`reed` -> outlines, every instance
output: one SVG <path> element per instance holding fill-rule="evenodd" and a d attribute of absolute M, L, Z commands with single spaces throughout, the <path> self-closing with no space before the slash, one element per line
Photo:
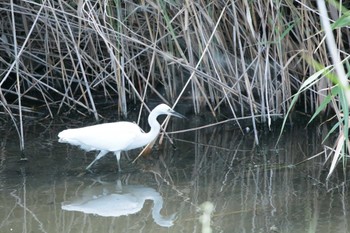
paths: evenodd
<path fill-rule="evenodd" d="M 194 113 L 199 114 L 207 107 L 214 117 L 233 119 L 240 117 L 250 117 L 255 135 L 255 143 L 260 143 L 256 124 L 263 123 L 271 127 L 276 115 L 283 116 L 294 107 L 297 100 L 291 101 L 293 93 L 299 93 L 299 110 L 309 113 L 315 112 L 322 104 L 333 84 L 330 80 L 321 78 L 303 92 L 298 92 L 307 77 L 312 77 L 318 70 L 311 61 L 316 61 L 326 67 L 334 63 L 329 56 L 320 22 L 319 11 L 314 1 L 306 0 L 291 1 L 283 0 L 273 2 L 264 0 L 172 1 L 84 0 L 74 1 L 52 0 L 3 2 L 0 8 L 2 28 L 0 50 L 1 114 L 10 117 L 18 129 L 22 151 L 24 147 L 24 136 L 21 130 L 24 119 L 32 116 L 50 117 L 71 112 L 92 116 L 98 120 L 102 115 L 103 103 L 113 105 L 116 112 L 126 118 L 130 104 L 139 103 L 148 108 L 146 103 L 153 99 L 162 102 L 191 104 Z M 344 21 L 337 24 L 334 30 L 342 60 L 346 57 L 346 51 L 349 32 L 342 30 L 346 25 L 345 7 L 333 3 L 328 10 L 331 19 L 337 20 L 338 15 L 344 15 Z"/>
<path fill-rule="evenodd" d="M 326 162 L 330 161 L 330 168 L 327 179 L 332 175 L 338 163 L 342 163 L 343 170 L 345 176 L 346 170 L 347 158 L 349 155 L 349 150 L 350 142 L 348 138 L 349 118 L 350 92 L 348 82 L 348 75 L 346 74 L 344 66 L 349 68 L 349 58 L 346 54 L 343 41 L 336 41 L 334 35 L 341 37 L 343 28 L 348 26 L 347 16 L 350 12 L 341 5 L 331 0 L 333 10 L 327 10 L 324 1 L 317 1 L 318 8 L 320 13 L 320 20 L 322 23 L 322 29 L 319 33 L 324 35 L 322 42 L 325 47 L 326 53 L 329 53 L 329 60 L 325 63 L 320 61 L 313 57 L 306 55 L 305 60 L 317 71 L 307 78 L 293 98 L 291 104 L 291 108 L 287 111 L 287 116 L 297 102 L 300 95 L 310 90 L 319 90 L 317 97 L 319 103 L 312 116 L 310 122 L 326 112 L 327 108 L 332 109 L 333 117 L 335 121 L 334 125 L 324 139 L 324 151 Z M 336 139 L 334 145 L 328 146 L 325 142 L 331 134 L 336 134 Z M 333 13 L 336 11 L 340 12 L 340 16 L 335 20 L 331 19 L 328 12 Z M 283 130 L 286 119 L 285 118 L 282 128 Z M 317 88 L 322 86 L 322 90 Z"/>

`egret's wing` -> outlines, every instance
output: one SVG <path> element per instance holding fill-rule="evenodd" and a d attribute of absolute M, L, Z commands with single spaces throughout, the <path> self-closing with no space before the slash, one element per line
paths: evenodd
<path fill-rule="evenodd" d="M 136 124 L 129 122 L 117 122 L 115 123 L 108 123 L 74 129 L 70 129 L 63 131 L 59 134 L 60 142 L 66 142 L 71 144 L 80 146 L 83 149 L 88 150 L 101 150 L 116 151 L 123 150 L 128 147 L 128 145 L 138 138 L 139 135 L 142 134 L 141 130 Z"/>

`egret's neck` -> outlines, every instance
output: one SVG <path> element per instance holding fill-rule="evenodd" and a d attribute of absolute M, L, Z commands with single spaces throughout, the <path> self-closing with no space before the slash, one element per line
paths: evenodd
<path fill-rule="evenodd" d="M 148 118 L 148 122 L 150 126 L 150 130 L 147 134 L 147 138 L 149 139 L 149 142 L 153 141 L 158 135 L 160 131 L 160 125 L 158 121 L 157 120 L 158 114 L 151 112 Z"/>
<path fill-rule="evenodd" d="M 152 212 L 152 216 L 155 222 L 159 225 L 165 227 L 169 227 L 173 225 L 173 221 L 175 220 L 175 214 L 165 217 L 166 216 L 162 216 L 160 212 L 163 206 L 163 200 L 162 198 L 159 194 L 152 197 L 154 204 Z"/>

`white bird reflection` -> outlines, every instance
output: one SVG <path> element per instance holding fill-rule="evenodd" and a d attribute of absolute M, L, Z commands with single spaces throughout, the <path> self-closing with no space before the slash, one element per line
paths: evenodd
<path fill-rule="evenodd" d="M 163 205 L 163 198 L 155 189 L 141 185 L 122 185 L 120 180 L 119 180 L 114 184 L 99 182 L 99 185 L 93 187 L 89 187 L 84 190 L 81 198 L 69 203 L 63 203 L 62 209 L 68 211 L 77 211 L 89 214 L 94 214 L 106 217 L 114 217 L 123 216 L 139 212 L 143 207 L 146 200 L 152 200 L 154 204 L 152 211 L 152 216 L 156 224 L 163 227 L 169 227 L 173 225 L 176 218 L 176 213 L 164 218 L 160 213 Z"/>

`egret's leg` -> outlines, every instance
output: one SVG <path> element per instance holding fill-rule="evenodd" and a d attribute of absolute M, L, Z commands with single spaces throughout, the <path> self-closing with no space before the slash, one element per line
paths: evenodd
<path fill-rule="evenodd" d="M 90 168 L 95 162 L 108 153 L 108 151 L 102 150 L 100 152 L 96 157 L 86 168 L 86 170 L 90 169 Z"/>
<path fill-rule="evenodd" d="M 115 151 L 114 153 L 116 157 L 118 166 L 118 170 L 120 173 L 121 169 L 120 164 L 120 160 L 121 152 L 119 151 Z"/>

